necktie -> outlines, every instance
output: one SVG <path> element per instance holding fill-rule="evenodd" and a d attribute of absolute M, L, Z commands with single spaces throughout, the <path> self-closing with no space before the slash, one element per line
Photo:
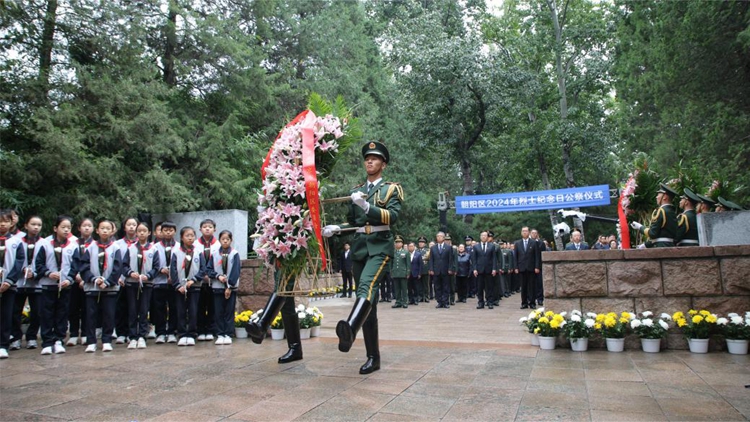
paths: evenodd
<path fill-rule="evenodd" d="M 374 186 L 374 184 L 372 183 L 368 183 L 368 196 L 369 194 L 372 190 Z"/>
<path fill-rule="evenodd" d="M 526 238 L 524 241 L 524 251 L 528 250 L 527 249 L 528 241 Z"/>
<path fill-rule="evenodd" d="M 484 254 L 486 251 L 486 243 L 482 243 L 482 248 Z"/>

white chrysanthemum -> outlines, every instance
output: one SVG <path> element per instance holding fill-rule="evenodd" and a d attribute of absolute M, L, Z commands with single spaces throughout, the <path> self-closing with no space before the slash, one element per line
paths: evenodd
<path fill-rule="evenodd" d="M 650 317 L 654 314 L 652 312 L 648 311 L 644 311 L 643 313 L 642 311 L 642 316 L 645 317 Z"/>
<path fill-rule="evenodd" d="M 644 326 L 648 327 L 652 327 L 653 325 L 653 320 L 648 318 L 646 318 L 641 321 Z"/>
<path fill-rule="evenodd" d="M 560 324 L 560 328 L 564 327 L 567 323 L 566 319 L 565 321 L 564 319 Z"/>
<path fill-rule="evenodd" d="M 660 318 L 667 321 L 671 321 L 672 319 L 672 317 L 668 314 L 666 313 L 662 313 L 660 316 Z"/>
<path fill-rule="evenodd" d="M 300 312 L 304 312 L 305 308 L 306 307 L 302 304 L 299 304 L 297 307 L 297 311 Z"/>
<path fill-rule="evenodd" d="M 641 321 L 637 319 L 635 319 L 630 322 L 631 328 L 635 329 L 641 326 Z"/>
<path fill-rule="evenodd" d="M 592 312 L 588 312 L 587 311 L 586 316 L 590 318 L 594 318 L 594 320 L 597 316 L 597 314 Z"/>
<path fill-rule="evenodd" d="M 565 312 L 561 312 L 560 315 L 563 317 L 565 317 L 567 314 L 566 310 Z"/>
<path fill-rule="evenodd" d="M 519 319 L 519 323 L 525 323 L 528 319 L 527 317 L 523 317 Z"/>
<path fill-rule="evenodd" d="M 719 325 L 726 325 L 728 323 L 728 319 L 726 318 L 718 318 L 716 324 Z"/>
<path fill-rule="evenodd" d="M 545 310 L 544 306 L 539 308 L 536 310 L 540 313 L 543 313 Z"/>
<path fill-rule="evenodd" d="M 730 318 L 734 318 L 732 317 L 740 316 L 738 314 L 733 312 L 734 313 L 729 313 L 727 316 Z"/>
<path fill-rule="evenodd" d="M 579 315 L 579 316 L 583 314 L 578 310 L 573 310 L 572 309 L 571 314 L 575 315 Z"/>
<path fill-rule="evenodd" d="M 580 322 L 581 320 L 581 316 L 577 314 L 572 314 L 570 318 L 571 321 L 576 322 Z"/>
<path fill-rule="evenodd" d="M 529 314 L 528 318 L 531 319 L 535 319 L 537 317 L 537 313 L 533 311 Z"/>
<path fill-rule="evenodd" d="M 302 312 L 298 312 L 298 318 L 300 319 L 304 319 L 306 316 L 305 312 L 303 310 Z"/>
<path fill-rule="evenodd" d="M 590 318 L 588 320 L 587 318 L 584 322 L 587 328 L 593 328 L 595 325 L 595 320 Z"/>
<path fill-rule="evenodd" d="M 742 325 L 743 321 L 743 320 L 741 317 L 737 316 L 731 318 L 732 323 L 736 325 Z M 721 319 L 726 319 L 724 318 L 723 318 Z M 717 322 L 718 324 L 718 321 Z"/>
<path fill-rule="evenodd" d="M 669 327 L 667 323 L 664 321 L 660 319 L 658 322 L 661 327 L 665 330 L 668 330 Z"/>

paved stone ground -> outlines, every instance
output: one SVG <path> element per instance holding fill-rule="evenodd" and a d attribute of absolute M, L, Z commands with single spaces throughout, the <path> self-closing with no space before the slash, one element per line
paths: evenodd
<path fill-rule="evenodd" d="M 0 420 L 233 421 L 397 421 L 442 420 L 501 421 L 554 420 L 591 421 L 610 420 L 745 420 L 750 417 L 750 370 L 750 357 L 717 353 L 695 355 L 685 351 L 668 351 L 650 355 L 637 350 L 614 354 L 599 349 L 577 354 L 567 349 L 543 352 L 532 346 L 516 320 L 527 312 L 518 309 L 516 297 L 493 310 L 476 310 L 474 304 L 460 304 L 448 310 L 434 309 L 434 303 L 392 310 L 387 303 L 379 307 L 382 369 L 366 377 L 357 374 L 365 353 L 360 336 L 349 354 L 338 353 L 334 331 L 336 320 L 347 316 L 353 299 L 332 299 L 313 302 L 326 314 L 321 337 L 303 341 L 305 360 L 282 366 L 275 361 L 286 349 L 286 342 L 267 340 L 261 345 L 238 339 L 231 347 L 203 343 L 187 348 L 149 343 L 147 350 L 130 350 L 118 345 L 112 353 L 85 354 L 82 347 L 69 348 L 65 355 L 40 356 L 38 351 L 12 351 L 10 359 L 0 361 Z"/>

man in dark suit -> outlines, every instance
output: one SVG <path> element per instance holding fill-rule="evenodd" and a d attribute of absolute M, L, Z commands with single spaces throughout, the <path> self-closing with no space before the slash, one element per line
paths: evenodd
<path fill-rule="evenodd" d="M 429 271 L 430 275 L 434 277 L 435 289 L 435 294 L 438 305 L 435 307 L 449 309 L 450 276 L 455 272 L 454 266 L 453 250 L 451 246 L 444 242 L 445 234 L 439 231 L 436 236 L 436 244 L 432 246 L 430 250 Z"/>
<path fill-rule="evenodd" d="M 571 241 L 565 248 L 565 250 L 586 250 L 590 249 L 588 244 L 586 242 L 582 242 L 581 235 L 580 231 L 575 230 L 571 235 Z"/>
<path fill-rule="evenodd" d="M 477 299 L 478 297 L 477 309 L 482 309 L 485 305 L 485 298 L 487 301 L 487 307 L 493 310 L 493 302 L 492 293 L 493 279 L 497 273 L 497 263 L 494 243 L 490 242 L 487 231 L 480 232 L 480 242 L 473 246 L 471 262 L 473 275 L 477 278 Z"/>
<path fill-rule="evenodd" d="M 522 239 L 517 240 L 514 244 L 515 269 L 514 272 L 520 276 L 521 286 L 521 294 L 522 304 L 521 309 L 525 309 L 529 308 L 535 309 L 535 300 L 536 296 L 535 291 L 536 278 L 535 274 L 540 273 L 541 269 L 540 255 L 538 253 L 538 243 L 529 237 L 530 232 L 528 227 L 524 226 L 521 231 Z"/>
<path fill-rule="evenodd" d="M 409 304 L 417 306 L 422 299 L 421 288 L 421 278 L 423 266 L 424 265 L 421 252 L 415 246 L 414 242 L 410 242 L 408 246 L 408 250 L 410 254 L 411 260 L 409 267 L 408 279 Z"/>
<path fill-rule="evenodd" d="M 344 248 L 341 254 L 340 260 L 341 274 L 342 272 L 343 288 L 341 297 L 351 297 L 351 294 L 354 288 L 353 279 L 353 270 L 352 261 L 349 243 L 345 243 Z"/>

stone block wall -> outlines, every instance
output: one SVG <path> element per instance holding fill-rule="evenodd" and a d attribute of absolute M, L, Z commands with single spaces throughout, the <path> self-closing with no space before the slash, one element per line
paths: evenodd
<path fill-rule="evenodd" d="M 750 311 L 750 245 L 718 246 L 632 250 L 603 250 L 548 252 L 542 253 L 545 308 L 558 312 L 578 309 L 584 312 L 639 312 L 646 311 L 671 313 L 693 309 L 705 309 L 718 314 Z M 666 348 L 687 348 L 687 343 L 677 331 L 666 339 Z"/>

